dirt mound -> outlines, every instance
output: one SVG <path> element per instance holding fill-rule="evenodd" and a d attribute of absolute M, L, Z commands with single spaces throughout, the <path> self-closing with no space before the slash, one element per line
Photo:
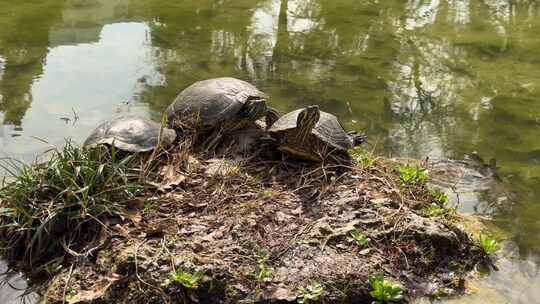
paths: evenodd
<path fill-rule="evenodd" d="M 462 291 L 468 272 L 485 257 L 470 236 L 456 225 L 457 218 L 450 209 L 439 215 L 427 217 L 423 209 L 437 203 L 423 183 L 404 184 L 395 163 L 379 159 L 366 166 L 334 166 L 297 163 L 293 161 L 270 161 L 260 158 L 209 158 L 179 150 L 171 152 L 161 168 L 161 179 L 153 184 L 155 190 L 131 202 L 125 219 L 111 219 L 105 223 L 96 250 L 82 256 L 66 259 L 71 265 L 56 275 L 44 294 L 49 303 L 69 302 L 122 303 L 225 303 L 282 302 L 367 303 L 373 299 L 371 278 L 378 273 L 402 287 L 407 298 L 426 295 L 444 295 Z"/>

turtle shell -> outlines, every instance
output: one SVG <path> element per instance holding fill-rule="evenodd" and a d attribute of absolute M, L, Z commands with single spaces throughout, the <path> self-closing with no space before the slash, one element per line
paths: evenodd
<path fill-rule="evenodd" d="M 181 92 L 167 110 L 167 115 L 170 128 L 174 125 L 175 120 L 191 119 L 197 117 L 198 127 L 208 128 L 212 128 L 222 121 L 229 119 L 233 119 L 247 101 L 254 98 L 267 99 L 267 95 L 259 90 L 253 85 L 247 82 L 237 79 L 228 77 L 204 80 L 197 82 L 188 87 Z"/>
<path fill-rule="evenodd" d="M 152 150 L 157 147 L 159 141 L 160 131 L 163 130 L 161 141 L 163 146 L 170 145 L 176 138 L 176 131 L 167 128 L 163 128 L 160 124 L 137 117 L 123 117 L 104 122 L 94 129 L 84 143 L 84 146 L 93 147 L 104 144 L 112 145 L 121 150 L 132 152 L 144 152 Z"/>
<path fill-rule="evenodd" d="M 345 151 L 354 147 L 353 138 L 348 134 L 340 123 L 337 117 L 327 112 L 320 111 L 320 119 L 312 130 L 312 135 L 316 136 L 323 143 L 336 149 Z M 279 118 L 271 127 L 269 130 L 270 133 L 278 136 L 282 133 L 291 135 L 296 129 L 298 114 L 304 109 L 299 109 L 288 113 Z M 289 144 L 295 144 L 289 140 Z M 303 143 L 298 143 L 299 145 Z"/>

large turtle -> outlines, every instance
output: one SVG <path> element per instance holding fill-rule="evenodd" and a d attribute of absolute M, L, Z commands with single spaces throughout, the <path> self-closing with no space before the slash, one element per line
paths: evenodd
<path fill-rule="evenodd" d="M 348 158 L 347 150 L 359 145 L 365 141 L 366 135 L 359 135 L 355 132 L 346 132 L 338 120 L 336 116 L 319 110 L 319 106 L 309 106 L 309 107 L 293 111 L 286 114 L 280 118 L 270 127 L 269 132 L 273 139 L 277 140 L 278 149 L 284 152 L 300 158 L 317 161 L 323 161 L 329 156 L 336 156 L 332 159 L 342 161 Z"/>
<path fill-rule="evenodd" d="M 121 150 L 131 152 L 144 152 L 153 150 L 158 146 L 161 133 L 161 145 L 164 146 L 170 145 L 176 138 L 176 131 L 167 128 L 163 128 L 160 124 L 137 117 L 123 117 L 111 120 L 102 123 L 94 129 L 84 143 L 84 146 L 93 147 L 100 145 L 112 145 Z"/>
<path fill-rule="evenodd" d="M 267 126 L 271 125 L 277 118 L 276 112 L 266 106 L 267 95 L 259 90 L 252 84 L 235 78 L 226 77 L 205 80 L 197 82 L 188 87 L 181 92 L 167 110 L 167 115 L 170 127 L 176 129 L 187 127 L 203 130 L 217 130 L 221 133 L 243 128 L 261 118 L 266 116 Z"/>

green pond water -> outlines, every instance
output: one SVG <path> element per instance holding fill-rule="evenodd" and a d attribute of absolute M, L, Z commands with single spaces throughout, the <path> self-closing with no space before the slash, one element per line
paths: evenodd
<path fill-rule="evenodd" d="M 362 131 L 369 135 L 371 147 L 383 155 L 459 160 L 474 151 L 486 159 L 495 158 L 504 183 L 501 187 L 514 194 L 507 196 L 495 196 L 479 193 L 462 200 L 461 211 L 490 214 L 506 237 L 504 256 L 499 271 L 487 275 L 476 284 L 476 292 L 468 296 L 442 301 L 452 303 L 540 303 L 540 61 L 540 3 L 535 0 L 207 0 L 174 1 L 154 0 L 38 0 L 14 1 L 0 0 L 0 155 L 30 160 L 52 145 L 61 145 L 67 137 L 80 143 L 100 121 L 123 115 L 137 115 L 159 120 L 162 112 L 180 90 L 197 80 L 221 76 L 232 76 L 250 81 L 271 95 L 271 104 L 282 112 L 317 103 L 326 111 L 335 113 L 347 128 Z M 0 290 L 0 303 L 10 303 L 18 292 L 6 287 Z M 20 279 L 14 278 L 14 285 L 24 284 Z"/>

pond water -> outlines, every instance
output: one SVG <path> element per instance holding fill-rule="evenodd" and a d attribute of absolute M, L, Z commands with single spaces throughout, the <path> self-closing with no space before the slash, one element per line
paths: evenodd
<path fill-rule="evenodd" d="M 486 159 L 495 158 L 506 189 L 516 194 L 510 197 L 495 197 L 480 193 L 461 206 L 464 211 L 488 213 L 507 236 L 506 255 L 497 271 L 478 282 L 475 294 L 443 302 L 460 303 L 540 303 L 540 96 L 540 3 L 535 0 L 197 0 L 174 1 L 154 0 L 92 0 L 0 1 L 0 155 L 30 160 L 51 145 L 61 145 L 67 137 L 80 143 L 95 125 L 108 118 L 132 114 L 159 120 L 163 111 L 179 91 L 194 81 L 219 76 L 233 76 L 251 81 L 272 96 L 271 103 L 282 112 L 311 104 L 319 104 L 324 110 L 337 114 L 347 128 L 367 132 L 372 148 L 386 155 L 438 159 L 462 159 L 474 150 Z M 5 288 L 0 290 L 1 303 L 14 302 L 17 292 Z"/>

